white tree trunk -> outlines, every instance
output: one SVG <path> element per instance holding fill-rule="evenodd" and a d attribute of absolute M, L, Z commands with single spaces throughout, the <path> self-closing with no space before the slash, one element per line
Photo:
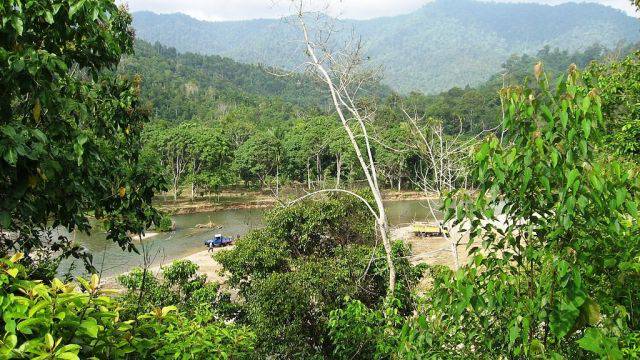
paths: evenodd
<path fill-rule="evenodd" d="M 341 174 L 342 163 L 342 159 L 340 155 L 336 155 L 336 187 L 338 187 L 340 186 Z"/>
<path fill-rule="evenodd" d="M 332 102 L 337 114 L 350 141 L 363 171 L 370 189 L 373 195 L 377 209 L 376 220 L 377 227 L 380 234 L 385 252 L 389 272 L 388 295 L 393 296 L 395 292 L 396 282 L 396 274 L 389 234 L 389 227 L 382 196 L 379 188 L 376 169 L 367 130 L 362 116 L 358 110 L 348 90 L 348 84 L 355 74 L 349 73 L 350 70 L 332 77 L 325 66 L 318 58 L 316 51 L 319 47 L 323 51 L 323 47 L 310 40 L 308 31 L 305 22 L 305 15 L 302 11 L 302 2 L 301 9 L 298 16 L 303 33 L 308 56 L 311 60 L 309 64 L 325 82 L 330 93 Z M 350 114 L 349 120 L 356 121 L 366 142 L 363 150 L 349 124 L 345 110 Z M 350 63 L 343 69 L 352 69 L 355 63 Z M 337 77 L 338 85 L 333 82 Z M 325 54 L 327 58 L 331 58 L 330 54 Z M 356 56 L 349 59 L 356 59 Z"/>
<path fill-rule="evenodd" d="M 310 167 L 310 163 L 308 158 L 307 160 L 306 166 L 307 176 L 307 184 L 309 191 L 311 188 L 311 180 Z"/>

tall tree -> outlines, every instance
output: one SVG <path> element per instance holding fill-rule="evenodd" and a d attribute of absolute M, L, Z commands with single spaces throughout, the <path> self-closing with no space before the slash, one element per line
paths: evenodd
<path fill-rule="evenodd" d="M 273 131 L 257 132 L 236 150 L 235 157 L 235 166 L 241 179 L 245 181 L 258 181 L 263 186 L 267 186 L 269 181 L 269 177 L 278 175 L 282 160 L 282 142 Z"/>
<path fill-rule="evenodd" d="M 35 251 L 45 248 L 62 252 L 62 256 L 82 257 L 89 267 L 91 257 L 64 237 L 53 238 L 47 229 L 61 225 L 71 230 L 90 231 L 89 214 L 104 221 L 109 239 L 130 250 L 134 249 L 128 233 L 141 234 L 158 216 L 151 203 L 154 192 L 162 187 L 161 177 L 139 166 L 140 132 L 148 117 L 148 110 L 141 106 L 139 99 L 139 79 L 130 80 L 118 77 L 108 70 L 117 66 L 121 56 L 132 51 L 133 39 L 130 15 L 111 0 L 11 0 L 0 3 L 0 155 L 0 257 L 15 251 L 25 252 L 27 262 L 36 262 Z"/>
<path fill-rule="evenodd" d="M 382 195 L 381 188 L 378 183 L 378 175 L 366 123 L 371 115 L 366 109 L 362 109 L 358 103 L 358 94 L 376 76 L 362 69 L 362 44 L 358 41 L 349 44 L 344 51 L 333 53 L 330 45 L 323 35 L 323 31 L 331 34 L 331 29 L 320 29 L 313 34 L 309 30 L 306 20 L 309 14 L 304 12 L 304 2 L 300 1 L 297 17 L 303 36 L 306 53 L 308 60 L 305 64 L 320 80 L 326 87 L 330 95 L 334 109 L 350 141 L 375 201 L 375 209 L 369 207 L 376 221 L 376 226 L 379 232 L 386 255 L 387 264 L 389 272 L 388 295 L 393 296 L 396 286 L 396 272 L 394 263 L 390 238 L 390 230 Z M 361 133 L 363 141 L 359 142 L 350 122 L 354 122 L 356 127 Z M 349 192 L 341 189 L 333 189 L 336 191 Z M 319 39 L 312 38 L 315 34 Z"/>

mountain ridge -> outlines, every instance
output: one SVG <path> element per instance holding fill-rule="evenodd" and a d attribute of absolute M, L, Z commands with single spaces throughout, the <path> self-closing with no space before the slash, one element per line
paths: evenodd
<path fill-rule="evenodd" d="M 412 13 L 366 20 L 340 20 L 335 22 L 340 29 L 351 29 L 363 39 L 367 55 L 371 58 L 372 64 L 384 66 L 385 83 L 402 92 L 417 90 L 427 93 L 434 93 L 456 86 L 477 85 L 501 69 L 500 65 L 513 54 L 534 53 L 547 45 L 569 51 L 582 50 L 596 42 L 612 49 L 622 42 L 628 43 L 640 41 L 640 23 L 620 10 L 593 3 L 568 3 L 557 5 L 547 5 L 524 3 L 491 3 L 468 0 L 440 0 L 426 4 Z M 304 61 L 299 32 L 285 21 L 277 19 L 264 19 L 212 22 L 195 19 L 183 14 L 161 15 L 150 12 L 135 12 L 134 25 L 139 38 L 174 47 L 180 51 L 227 56 L 237 61 L 293 69 Z M 344 39 L 344 34 L 340 34 L 337 41 Z"/>

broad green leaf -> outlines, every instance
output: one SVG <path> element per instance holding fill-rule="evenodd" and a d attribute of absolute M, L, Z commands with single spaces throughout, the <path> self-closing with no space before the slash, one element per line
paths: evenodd
<path fill-rule="evenodd" d="M 9 164 L 9 165 L 14 166 L 16 165 L 17 161 L 17 152 L 15 148 L 11 148 L 7 149 L 3 157 Z"/>
<path fill-rule="evenodd" d="M 99 328 L 95 319 L 91 318 L 87 318 L 89 319 L 85 319 L 80 325 L 80 328 L 84 329 L 89 336 L 96 339 L 99 331 Z"/>
<path fill-rule="evenodd" d="M 541 107 L 541 109 L 545 117 L 548 121 L 552 121 L 553 120 L 553 116 L 550 110 L 547 106 L 543 104 Z"/>
<path fill-rule="evenodd" d="M 481 146 L 480 150 L 476 153 L 476 160 L 479 162 L 483 161 L 487 157 L 490 150 L 490 148 L 489 143 L 485 142 L 481 145 Z"/>
<path fill-rule="evenodd" d="M 555 167 L 557 166 L 559 154 L 557 150 L 555 149 L 553 149 L 553 151 L 551 153 L 552 166 Z"/>
<path fill-rule="evenodd" d="M 19 271 L 17 268 L 9 268 L 11 269 L 6 269 L 5 272 L 9 275 L 14 278 L 18 275 Z"/>
<path fill-rule="evenodd" d="M 589 298 L 585 302 L 583 305 L 583 310 L 585 313 L 587 320 L 590 325 L 595 325 L 599 322 L 601 318 L 600 307 L 596 302 Z"/>
<path fill-rule="evenodd" d="M 33 135 L 41 142 L 43 142 L 43 143 L 47 141 L 47 137 L 46 136 L 42 131 L 38 129 L 34 129 L 33 131 Z"/>
<path fill-rule="evenodd" d="M 177 307 L 173 306 L 162 307 L 161 313 L 163 317 L 167 315 L 170 312 L 177 311 Z"/>
<path fill-rule="evenodd" d="M 66 360 L 78 360 L 80 359 L 78 355 L 76 353 L 72 352 L 63 352 L 59 354 L 57 354 L 57 358 L 59 359 Z"/>
<path fill-rule="evenodd" d="M 619 360 L 623 359 L 623 355 L 618 346 L 616 338 L 610 338 L 603 335 L 601 330 L 596 328 L 590 328 L 585 331 L 585 335 L 577 341 L 580 347 L 585 350 L 589 351 L 602 357 L 608 360 Z"/>
<path fill-rule="evenodd" d="M 19 261 L 24 258 L 24 253 L 20 252 L 16 252 L 9 260 L 10 262 L 15 263 Z"/>
<path fill-rule="evenodd" d="M 514 344 L 516 339 L 518 338 L 520 331 L 519 327 L 518 327 L 516 323 L 509 328 L 509 342 L 510 344 Z"/>
<path fill-rule="evenodd" d="M 546 191 L 547 196 L 548 195 L 551 195 L 551 188 L 549 180 L 546 176 L 542 176 L 540 179 L 540 180 Z"/>
<path fill-rule="evenodd" d="M 16 335 L 14 334 L 10 334 L 6 336 L 3 341 L 4 342 L 3 346 L 7 349 L 10 350 L 15 348 L 17 344 L 18 340 Z"/>
<path fill-rule="evenodd" d="M 568 124 L 568 114 L 566 109 L 560 113 L 560 117 L 561 123 L 564 129 L 565 128 L 566 128 Z"/>
<path fill-rule="evenodd" d="M 80 134 L 77 139 L 77 143 L 80 145 L 84 145 L 88 140 L 88 139 L 87 135 L 83 133 L 84 134 Z"/>
<path fill-rule="evenodd" d="M 583 98 L 581 105 L 581 109 L 583 113 L 587 113 L 591 104 L 591 100 L 589 96 L 587 96 Z"/>
<path fill-rule="evenodd" d="M 588 139 L 590 135 L 591 131 L 591 122 L 590 120 L 585 118 L 585 119 L 582 120 L 582 129 L 586 139 Z"/>
<path fill-rule="evenodd" d="M 54 340 L 51 334 L 49 333 L 48 332 L 45 336 L 45 343 L 49 349 L 52 349 L 54 346 Z"/>
<path fill-rule="evenodd" d="M 630 200 L 624 203 L 631 216 L 636 217 L 638 216 L 638 211 L 636 202 Z"/>
<path fill-rule="evenodd" d="M 602 184 L 601 182 L 595 173 L 591 173 L 589 177 L 590 182 L 593 188 L 598 191 L 601 192 L 603 188 L 602 189 Z"/>
<path fill-rule="evenodd" d="M 616 190 L 616 203 L 617 207 L 620 207 L 623 203 L 626 198 L 627 194 L 627 190 L 623 188 L 621 188 Z"/>
<path fill-rule="evenodd" d="M 72 18 L 73 18 L 76 13 L 81 9 L 85 2 L 85 0 L 80 0 L 75 3 L 76 4 L 71 5 L 70 9 L 69 10 L 69 17 Z"/>
<path fill-rule="evenodd" d="M 531 168 L 526 168 L 524 172 L 523 179 L 523 185 L 526 187 L 530 181 L 532 177 L 532 172 Z"/>
<path fill-rule="evenodd" d="M 45 15 L 45 21 L 50 24 L 52 24 L 54 23 L 54 19 L 53 15 L 50 11 L 46 11 L 44 15 Z"/>
<path fill-rule="evenodd" d="M 91 279 L 90 285 L 92 290 L 93 290 L 97 289 L 99 285 L 99 281 L 100 279 L 98 275 L 96 274 L 92 274 Z"/>
<path fill-rule="evenodd" d="M 545 348 L 541 341 L 537 339 L 533 339 L 530 344 L 529 350 L 530 354 L 531 355 L 535 357 L 539 356 L 543 356 L 545 352 Z"/>
<path fill-rule="evenodd" d="M 577 169 L 573 169 L 568 173 L 567 178 L 567 188 L 570 188 L 578 177 L 579 176 L 579 172 Z"/>
<path fill-rule="evenodd" d="M 44 309 L 50 305 L 50 301 L 45 299 L 41 299 L 43 300 L 38 301 L 36 305 L 29 309 L 29 317 L 32 317 L 41 310 Z"/>
<path fill-rule="evenodd" d="M 14 16 L 11 20 L 12 26 L 18 35 L 19 36 L 21 36 L 23 32 L 23 20 L 20 18 L 16 16 Z"/>
<path fill-rule="evenodd" d="M 41 318 L 28 318 L 18 323 L 16 329 L 22 333 L 27 335 L 31 335 L 33 333 L 32 328 L 32 327 L 36 327 L 40 324 L 44 324 L 45 320 Z"/>

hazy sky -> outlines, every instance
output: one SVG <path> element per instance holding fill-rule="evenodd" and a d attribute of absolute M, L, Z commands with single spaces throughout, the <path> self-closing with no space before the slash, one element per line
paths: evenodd
<path fill-rule="evenodd" d="M 147 10 L 162 13 L 182 12 L 200 19 L 216 21 L 221 20 L 235 20 L 261 18 L 277 18 L 290 13 L 291 0 L 117 0 L 121 3 L 128 3 L 131 11 Z M 431 0 L 329 0 L 329 13 L 345 18 L 364 19 L 383 16 L 390 16 L 409 12 L 422 6 Z M 595 2 L 617 8 L 625 11 L 631 15 L 635 15 L 634 9 L 631 5 L 629 0 L 592 0 L 589 2 Z M 548 4 L 560 4 L 569 0 L 494 0 L 498 2 L 532 2 Z M 321 4 L 327 4 L 327 0 L 305 0 L 310 4 L 317 7 Z"/>

